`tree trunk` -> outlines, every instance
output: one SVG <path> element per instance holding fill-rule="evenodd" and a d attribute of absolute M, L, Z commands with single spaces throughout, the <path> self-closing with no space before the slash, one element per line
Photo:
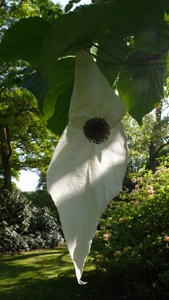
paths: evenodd
<path fill-rule="evenodd" d="M 157 165 L 156 156 L 156 147 L 153 141 L 152 140 L 149 148 L 149 153 L 150 165 L 150 169 L 151 169 L 153 173 L 155 173 Z"/>
<path fill-rule="evenodd" d="M 12 192 L 11 169 L 10 159 L 12 151 L 9 138 L 9 131 L 7 127 L 3 127 L 5 128 L 1 128 L 1 137 L 0 135 L 1 141 L 1 152 L 2 164 L 4 175 L 4 189 L 6 189 L 11 192 Z"/>
<path fill-rule="evenodd" d="M 156 161 L 157 155 L 157 148 L 156 143 L 158 140 L 158 135 L 155 135 L 153 139 L 152 141 L 151 139 L 151 143 L 149 149 L 149 155 L 150 165 L 150 169 L 151 169 L 153 173 L 155 173 L 157 166 L 157 159 Z M 162 110 L 162 101 L 159 106 L 156 108 L 155 113 L 155 119 L 157 124 L 159 124 L 161 120 Z"/>

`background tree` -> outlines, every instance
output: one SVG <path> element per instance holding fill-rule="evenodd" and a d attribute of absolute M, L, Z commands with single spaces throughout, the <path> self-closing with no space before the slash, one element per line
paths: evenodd
<path fill-rule="evenodd" d="M 117 84 L 118 91 L 126 104 L 129 112 L 140 123 L 145 114 L 152 110 L 163 96 L 163 87 L 167 73 L 167 55 L 169 47 L 168 20 L 169 6 L 165 0 L 159 6 L 159 1 L 150 1 L 146 3 L 136 3 L 132 0 L 120 1 L 111 2 L 102 0 L 100 4 L 77 8 L 75 12 L 63 15 L 58 19 L 56 15 L 50 2 L 44 7 L 44 2 L 32 1 L 19 1 L 15 3 L 11 1 L 6 2 L 7 10 L 13 21 L 22 9 L 24 17 L 27 8 L 29 16 L 43 15 L 47 22 L 42 22 L 42 19 L 34 18 L 23 19 L 10 29 L 3 40 L 0 50 L 3 60 L 10 61 L 19 58 L 29 62 L 37 71 L 29 77 L 25 86 L 34 93 L 37 98 L 40 110 L 48 127 L 59 136 L 68 122 L 68 112 L 74 77 L 74 57 L 71 57 L 79 47 L 89 48 L 94 45 L 98 64 L 102 71 L 108 79 L 111 85 Z M 166 132 L 167 128 L 167 118 L 161 119 L 161 108 L 156 109 L 156 113 L 145 117 L 144 122 L 149 124 L 143 128 L 143 135 L 137 131 L 136 135 L 140 140 L 141 144 L 137 143 L 143 150 L 141 156 L 137 145 L 134 151 L 136 155 L 132 157 L 132 165 L 137 156 L 138 165 L 147 164 L 154 172 L 157 164 L 156 159 L 168 144 Z M 136 142 L 131 140 L 129 132 L 129 147 Z M 129 125 L 134 124 L 130 118 Z M 109 28 L 109 35 L 107 32 L 105 28 Z M 51 28 L 51 25 L 55 20 L 55 24 Z M 162 124 L 165 129 L 162 133 Z M 18 33 L 21 38 L 17 40 Z M 75 1 L 70 1 L 71 6 Z M 71 8 L 67 6 L 67 12 Z M 145 145 L 149 147 L 144 150 Z M 25 28 L 30 28 L 29 32 Z"/>
<path fill-rule="evenodd" d="M 6 190 L 12 191 L 12 186 L 11 177 L 17 175 L 19 170 L 24 169 L 31 168 L 39 170 L 39 172 L 44 173 L 50 160 L 54 145 L 56 145 L 56 138 L 46 128 L 40 118 L 40 114 L 37 105 L 36 99 L 29 93 L 25 90 L 16 87 L 16 84 L 20 84 L 24 78 L 24 76 L 33 71 L 26 62 L 17 59 L 15 62 L 9 63 L 0 63 L 0 142 L 0 173 L 1 179 L 4 179 L 2 184 Z M 59 5 L 55 5 L 50 1 L 25 1 L 1 1 L 0 20 L 0 35 L 1 39 L 8 26 L 9 27 L 21 18 L 26 17 L 40 16 L 49 22 L 53 22 L 61 12 Z"/>
<path fill-rule="evenodd" d="M 38 109 L 36 100 L 28 91 L 13 87 L 12 90 L 5 90 L 1 92 L 0 107 L 1 151 L 1 155 L 0 162 L 3 169 L 4 184 L 4 188 L 10 191 L 12 190 L 11 178 L 12 174 L 12 170 L 19 171 L 22 169 L 36 169 L 43 173 L 45 172 L 49 163 L 57 141 L 55 136 L 45 126 L 40 118 L 40 114 Z"/>
<path fill-rule="evenodd" d="M 162 100 L 162 101 L 158 107 L 154 109 L 152 113 L 148 114 L 144 117 L 142 126 L 140 127 L 136 121 L 132 117 L 127 114 L 124 119 L 123 122 L 125 129 L 126 135 L 127 133 L 129 151 L 128 172 L 137 171 L 142 168 L 145 167 L 155 172 L 156 168 L 160 163 L 164 163 L 167 159 L 167 155 L 169 147 L 169 116 L 167 113 L 166 108 L 168 105 L 167 92 L 166 94 L 166 98 Z M 168 79 L 167 82 L 168 85 Z"/>

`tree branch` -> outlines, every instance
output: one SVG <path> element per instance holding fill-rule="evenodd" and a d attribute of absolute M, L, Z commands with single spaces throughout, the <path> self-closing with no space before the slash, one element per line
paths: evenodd
<path fill-rule="evenodd" d="M 158 53 L 152 56 L 142 59 L 136 61 L 137 64 L 145 64 L 150 63 L 156 61 L 162 57 L 163 55 L 167 54 L 168 50 L 169 52 L 169 47 L 168 47 L 164 49 L 163 49 Z"/>
<path fill-rule="evenodd" d="M 156 157 L 162 148 L 163 149 L 165 146 L 169 145 L 169 141 L 165 143 L 160 147 L 158 148 L 155 154 Z"/>
<path fill-rule="evenodd" d="M 19 110 L 13 113 L 12 112 L 12 117 L 16 117 L 22 114 L 23 113 L 27 112 L 31 112 L 37 115 L 38 116 L 40 115 L 37 109 L 35 108 L 27 108 L 25 109 L 23 108 Z M 0 118 L 5 118 L 3 119 L 10 118 L 11 116 L 10 112 L 9 114 L 2 114 L 4 113 L 0 114 Z"/>

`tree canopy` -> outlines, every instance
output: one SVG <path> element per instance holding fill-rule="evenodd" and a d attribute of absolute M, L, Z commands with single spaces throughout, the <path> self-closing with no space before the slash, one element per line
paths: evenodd
<path fill-rule="evenodd" d="M 87 48 L 96 58 L 99 66 L 112 85 L 118 80 L 117 87 L 120 95 L 127 106 L 128 112 L 141 124 L 143 116 L 151 111 L 160 101 L 163 96 L 163 88 L 167 72 L 167 60 L 169 45 L 169 6 L 168 1 L 149 0 L 149 1 L 117 0 L 119 1 L 106 1 L 105 3 L 80 6 L 73 11 L 60 15 L 53 24 L 42 17 L 23 18 L 9 29 L 6 33 L 2 41 L 0 49 L 0 56 L 3 61 L 12 61 L 16 59 L 22 59 L 29 62 L 36 70 L 24 85 L 34 93 L 37 98 L 44 119 L 48 127 L 56 133 L 60 135 L 68 121 L 68 112 L 73 83 L 74 73 L 74 55 L 79 48 Z"/>
<path fill-rule="evenodd" d="M 167 0 L 136 1 L 132 0 L 96 1 L 89 5 L 80 5 L 80 1 L 70 1 L 63 13 L 58 5 L 54 4 L 50 1 L 26 0 L 11 1 L 1 1 L 0 21 L 1 29 L 0 59 L 1 103 L 0 119 L 1 125 L 1 157 L 9 158 L 15 172 L 21 168 L 33 167 L 36 160 L 36 167 L 41 169 L 43 179 L 45 170 L 53 149 L 49 144 L 56 144 L 54 136 L 46 130 L 40 118 L 53 133 L 60 136 L 68 121 L 68 114 L 74 79 L 74 66 L 75 54 L 79 48 L 84 48 L 94 56 L 99 67 L 107 78 L 111 86 L 117 90 L 127 107 L 129 115 L 137 121 L 140 126 L 143 122 L 143 135 L 132 118 L 126 117 L 125 126 L 128 133 L 129 148 L 131 147 L 131 157 L 130 162 L 134 169 L 144 164 L 151 165 L 153 169 L 156 165 L 156 160 L 168 144 L 168 118 L 159 118 L 160 104 L 168 88 L 167 76 L 169 41 L 169 4 Z M 39 113 L 35 100 L 23 87 L 35 94 L 40 111 Z M 155 115 L 148 116 L 143 120 L 144 116 L 158 106 Z M 147 145 L 140 158 L 140 147 L 144 147 Z M 18 130 L 19 126 L 23 121 L 22 130 Z M 134 142 L 133 127 L 135 136 L 137 143 Z M 76 2 L 80 6 L 73 7 Z"/>
<path fill-rule="evenodd" d="M 2 61 L 0 57 L 0 138 L 1 142 L 0 147 L 0 175 L 1 183 L 0 185 L 11 191 L 12 189 L 12 184 L 11 180 L 12 176 L 16 178 L 20 169 L 36 169 L 41 175 L 45 173 L 51 157 L 54 147 L 56 144 L 56 138 L 46 127 L 42 121 L 35 97 L 26 90 L 21 87 L 23 80 L 32 70 L 31 66 L 26 62 L 22 60 L 12 61 L 10 62 Z M 47 20 L 52 22 L 58 15 L 61 11 L 58 5 L 54 5 L 51 1 L 25 1 L 2 1 L 0 13 L 0 34 L 1 39 L 9 26 L 10 27 L 20 19 L 33 16 L 40 16 Z"/>

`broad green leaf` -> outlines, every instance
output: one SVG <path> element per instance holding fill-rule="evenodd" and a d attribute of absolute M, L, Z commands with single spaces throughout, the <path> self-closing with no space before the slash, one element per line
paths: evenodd
<path fill-rule="evenodd" d="M 164 18 L 164 7 L 162 1 L 154 0 L 147 0 L 149 1 L 141 0 L 138 1 L 134 0 L 114 0 L 109 7 L 109 13 L 111 16 L 109 19 L 109 28 L 112 34 L 119 34 L 125 38 L 130 36 L 134 36 L 138 32 L 144 28 L 146 29 L 161 26 L 161 22 Z"/>
<path fill-rule="evenodd" d="M 33 66 L 38 69 L 39 64 L 40 54 L 43 42 L 46 35 L 51 27 L 51 24 L 39 17 L 33 17 L 31 18 L 22 19 L 10 28 L 7 30 L 0 46 L 0 58 L 4 61 L 9 61 L 17 59 L 22 59 L 29 62 Z"/>
<path fill-rule="evenodd" d="M 112 86 L 120 70 L 124 63 L 124 61 L 126 57 L 126 45 L 123 38 L 119 35 L 108 35 L 103 39 L 99 45 L 97 55 L 97 63 L 99 67 L 103 73 L 107 78 L 111 86 Z"/>
<path fill-rule="evenodd" d="M 42 117 L 48 128 L 56 134 L 60 136 L 66 126 L 68 122 L 68 114 L 74 79 L 74 58 L 67 58 L 58 60 L 51 72 L 49 80 L 49 84 L 44 80 L 39 72 L 37 72 L 32 75 L 24 82 L 23 86 L 33 93 L 37 99 L 39 107 L 41 111 Z"/>
<path fill-rule="evenodd" d="M 164 82 L 166 74 L 167 66 L 167 50 L 169 42 L 156 32 L 147 30 L 149 31 L 139 33 L 136 36 L 134 45 L 131 49 L 131 53 L 126 62 L 126 64 L 121 71 L 118 86 L 119 93 L 121 97 L 126 104 L 129 113 L 141 124 L 142 118 L 154 108 L 154 104 L 160 101 L 163 96 L 163 90 Z"/>
<path fill-rule="evenodd" d="M 69 2 L 65 7 L 65 11 L 66 13 L 70 11 L 72 9 L 73 5 L 73 4 Z"/>
<path fill-rule="evenodd" d="M 52 70 L 51 75 L 49 80 L 50 88 L 44 100 L 43 105 L 43 113 L 45 122 L 50 129 L 57 135 L 61 135 L 66 126 L 68 122 L 68 114 L 71 97 L 73 88 L 74 78 L 74 58 L 66 58 L 58 61 Z"/>
<path fill-rule="evenodd" d="M 42 51 L 41 64 L 41 70 L 44 78 L 48 78 L 51 70 L 58 58 L 68 55 L 72 54 L 80 48 L 90 48 L 93 42 L 102 37 L 105 32 L 107 24 L 107 5 L 90 5 L 88 6 L 82 6 L 79 10 L 68 13 L 61 16 L 57 19 L 55 24 L 46 37 Z"/>
<path fill-rule="evenodd" d="M 49 83 L 43 79 L 40 72 L 38 71 L 31 75 L 23 82 L 22 87 L 25 88 L 34 94 L 34 95 L 37 99 L 40 110 L 43 115 L 43 102 L 46 95 L 49 89 Z"/>
<path fill-rule="evenodd" d="M 166 54 L 161 58 L 156 61 L 148 61 L 143 63 L 139 65 L 135 63 L 133 66 L 127 66 L 121 71 L 118 86 L 118 90 L 121 97 L 125 103 L 127 107 L 128 111 L 137 121 L 140 125 L 142 122 L 142 118 L 154 108 L 154 104 L 158 102 L 162 99 L 163 95 L 163 88 L 166 72 L 166 62 L 164 66 L 164 61 L 166 61 Z"/>
<path fill-rule="evenodd" d="M 81 0 L 70 0 L 66 6 L 65 7 L 65 12 L 66 12 L 70 11 L 73 7 L 74 4 L 78 4 Z"/>
<path fill-rule="evenodd" d="M 164 12 L 166 8 L 165 3 L 160 3 L 157 1 L 152 0 L 147 3 L 144 1 L 140 1 L 128 0 L 124 2 L 123 0 L 113 1 L 113 3 L 108 6 L 107 21 L 107 25 L 105 34 L 103 38 L 99 39 L 99 50 L 97 54 L 98 58 L 97 62 L 102 71 L 112 85 L 116 78 L 120 69 L 123 65 L 123 63 L 126 58 L 128 47 L 126 42 L 129 36 L 133 36 L 137 38 L 138 34 L 140 37 L 140 32 L 146 31 L 154 28 L 154 30 L 163 32 L 168 32 L 167 24 L 164 21 Z M 143 45 L 147 42 L 143 40 L 141 41 Z M 153 47 L 151 47 L 152 53 L 154 52 Z M 145 55 L 144 50 L 142 55 Z"/>
<path fill-rule="evenodd" d="M 120 72 L 119 87 L 119 91 L 127 106 L 130 113 L 140 122 L 142 117 L 153 108 L 153 104 L 159 100 L 163 93 L 162 93 L 166 64 L 166 55 L 165 50 L 168 46 L 168 25 L 164 21 L 164 13 L 167 14 L 169 10 L 169 6 L 166 1 L 152 0 L 146 2 L 143 0 L 138 1 L 132 0 L 115 0 L 109 5 L 105 4 L 84 6 L 72 12 L 63 15 L 58 18 L 54 25 L 49 24 L 43 19 L 36 17 L 28 19 L 22 19 L 8 30 L 5 35 L 0 46 L 0 58 L 4 61 L 9 61 L 15 59 L 22 59 L 27 61 L 37 69 L 40 69 L 41 73 L 34 73 L 25 84 L 36 95 L 41 111 L 48 126 L 55 132 L 61 132 L 65 126 L 67 119 L 67 115 L 73 83 L 73 66 L 72 59 L 59 59 L 67 56 L 74 55 L 79 48 L 89 48 L 95 44 L 99 49 L 97 54 L 98 58 L 97 62 L 100 68 L 112 85 Z M 128 45 L 128 38 L 133 40 L 134 46 Z M 59 115 L 59 110 L 64 112 Z M 50 90 L 48 84 L 46 78 L 50 84 Z M 79 2 L 71 0 L 72 3 Z"/>

